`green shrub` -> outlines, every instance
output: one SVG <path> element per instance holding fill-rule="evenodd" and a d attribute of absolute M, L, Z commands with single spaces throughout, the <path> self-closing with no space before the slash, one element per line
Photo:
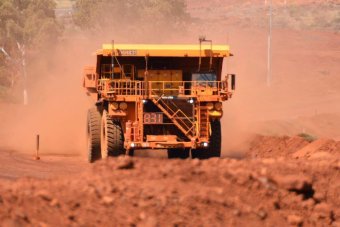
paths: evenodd
<path fill-rule="evenodd" d="M 317 138 L 316 137 L 306 133 L 301 133 L 299 134 L 298 135 L 298 136 L 311 143 L 312 142 L 316 140 Z"/>

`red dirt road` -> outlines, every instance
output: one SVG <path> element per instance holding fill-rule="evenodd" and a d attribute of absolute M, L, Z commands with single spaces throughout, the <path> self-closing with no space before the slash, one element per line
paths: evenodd
<path fill-rule="evenodd" d="M 50 155 L 43 155 L 40 160 L 35 160 L 35 157 L 32 153 L 31 155 L 19 153 L 15 151 L 0 150 L 1 154 L 0 163 L 0 180 L 14 180 L 20 178 L 27 177 L 40 179 L 44 179 L 56 177 L 68 176 L 73 174 L 77 175 L 87 169 L 88 165 L 86 161 L 78 156 L 62 155 L 58 154 Z"/>

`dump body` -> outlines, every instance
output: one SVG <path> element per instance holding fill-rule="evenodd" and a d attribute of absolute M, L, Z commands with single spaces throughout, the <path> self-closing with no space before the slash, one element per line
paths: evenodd
<path fill-rule="evenodd" d="M 100 110 L 105 110 L 109 117 L 121 125 L 124 136 L 124 149 L 128 150 L 135 149 L 152 148 L 171 149 L 175 148 L 182 149 L 195 149 L 208 147 L 211 142 L 211 125 L 213 121 L 219 121 L 223 114 L 222 102 L 232 97 L 232 92 L 229 86 L 229 78 L 235 75 L 222 75 L 223 58 L 231 56 L 228 45 L 138 45 L 118 44 L 104 44 L 102 49 L 96 52 L 97 61 L 95 67 L 86 67 L 84 71 L 84 86 L 89 94 L 94 98 Z"/>

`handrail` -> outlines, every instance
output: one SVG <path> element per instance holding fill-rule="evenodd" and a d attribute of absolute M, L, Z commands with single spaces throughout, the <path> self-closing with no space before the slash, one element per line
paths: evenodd
<path fill-rule="evenodd" d="M 223 96 L 228 90 L 228 88 L 225 81 L 148 81 L 148 94 L 151 98 L 153 94 L 154 95 L 159 96 L 163 95 L 172 96 L 185 96 L 189 97 L 198 96 L 212 95 L 217 96 Z"/>
<path fill-rule="evenodd" d="M 163 98 L 161 97 L 158 99 L 153 99 L 155 104 L 159 105 L 163 106 L 162 107 L 165 111 L 170 119 L 174 119 L 175 121 L 180 122 L 180 124 L 183 129 L 186 133 L 185 134 L 189 133 L 194 128 L 195 124 L 182 110 L 178 108 L 176 104 L 170 100 L 166 100 L 168 101 L 168 105 L 165 100 L 161 99 Z M 177 110 L 175 111 L 170 105 L 170 104 L 174 106 Z M 185 120 L 189 122 L 189 126 L 185 121 Z M 179 116 L 180 113 L 182 117 Z"/>
<path fill-rule="evenodd" d="M 108 94 L 113 93 L 116 95 L 128 95 L 143 96 L 147 98 L 166 96 L 181 96 L 185 97 L 202 96 L 210 95 L 217 96 L 222 96 L 228 91 L 227 82 L 225 81 L 149 81 L 123 80 L 99 79 L 97 87 L 99 91 L 103 92 Z"/>
<path fill-rule="evenodd" d="M 155 98 L 152 98 L 153 102 L 162 110 L 164 114 L 168 116 L 173 122 L 184 134 L 190 138 L 194 135 L 194 132 L 192 130 L 194 127 L 195 126 L 188 117 L 184 114 L 186 116 L 186 120 L 188 120 L 192 123 L 191 127 L 187 125 L 183 119 L 175 117 L 174 116 L 175 111 L 170 108 L 165 102 L 163 99 L 161 102 L 156 102 Z M 189 132 L 192 132 L 192 135 L 188 135 Z"/>

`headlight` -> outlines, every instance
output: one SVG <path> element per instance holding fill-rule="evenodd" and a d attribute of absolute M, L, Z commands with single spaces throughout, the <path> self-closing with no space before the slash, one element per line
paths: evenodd
<path fill-rule="evenodd" d="M 222 103 L 218 102 L 216 104 L 215 102 L 215 106 L 214 104 L 216 110 L 222 110 Z"/>
<path fill-rule="evenodd" d="M 111 105 L 112 110 L 118 110 L 119 106 L 120 105 L 116 102 L 112 102 Z"/>
<path fill-rule="evenodd" d="M 122 110 L 126 110 L 128 107 L 127 103 L 126 102 L 122 102 L 119 104 L 119 108 Z"/>
<path fill-rule="evenodd" d="M 206 105 L 208 110 L 212 110 L 214 107 L 213 103 L 207 103 Z"/>

